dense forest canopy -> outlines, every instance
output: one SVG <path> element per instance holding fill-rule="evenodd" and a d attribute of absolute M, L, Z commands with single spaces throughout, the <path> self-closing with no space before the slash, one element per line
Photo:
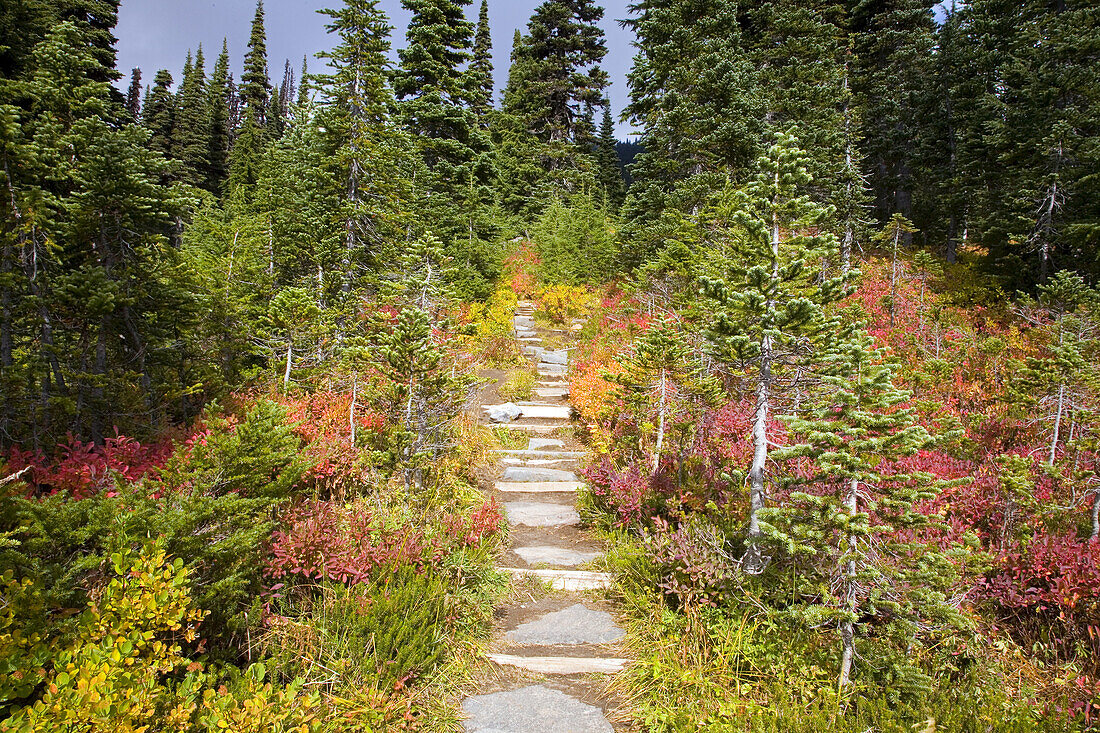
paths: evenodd
<path fill-rule="evenodd" d="M 795 731 L 791 710 L 810 709 L 842 730 L 892 730 L 946 704 L 958 730 L 1066 730 L 1097 725 L 1100 646 L 1100 371 L 1100 8 L 1089 0 L 976 0 L 947 9 L 928 0 L 636 0 L 624 21 L 635 42 L 623 121 L 611 114 L 604 9 L 593 0 L 544 0 L 514 37 L 508 68 L 494 67 L 489 0 L 401 0 L 411 22 L 396 30 L 376 0 L 345 0 L 322 12 L 332 45 L 313 59 L 269 59 L 263 0 L 257 2 L 239 79 L 228 46 L 194 48 L 171 69 L 116 69 L 118 0 L 25 0 L 0 7 L 0 592 L 0 730 L 53 730 L 72 713 L 91 731 L 180 716 L 167 730 L 250 729 L 237 705 L 261 704 L 265 729 L 300 730 L 359 711 L 362 730 L 384 729 L 423 701 L 404 689 L 490 623 L 501 514 L 478 491 L 475 461 L 508 444 L 462 421 L 479 374 L 525 363 L 511 336 L 516 301 L 531 299 L 573 352 L 569 386 L 585 451 L 588 521 L 605 530 L 623 565 L 618 597 L 641 628 L 632 642 L 656 659 L 687 638 L 702 655 L 681 673 L 634 667 L 626 692 L 652 731 L 734 726 Z M 323 623 L 358 618 L 342 639 L 380 638 L 378 666 L 319 680 L 289 627 Z M 122 651 L 155 673 L 141 685 L 114 668 L 108 646 L 137 628 L 169 641 Z M 68 681 L 100 679 L 118 696 L 109 712 Z M 735 683 L 708 682 L 700 669 L 732 663 L 747 660 Z M 1061 683 L 1004 679 L 1014 660 Z M 387 627 L 401 606 L 426 597 L 424 617 Z M 755 647 L 731 651 L 729 635 L 752 624 Z M 166 600 L 145 618 L 126 615 L 150 598 Z M 272 673 L 251 666 L 256 634 Z M 615 139 L 621 120 L 639 132 L 634 142 Z"/>

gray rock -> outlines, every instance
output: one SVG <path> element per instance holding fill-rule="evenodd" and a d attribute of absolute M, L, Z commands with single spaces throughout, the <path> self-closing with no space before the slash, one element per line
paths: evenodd
<path fill-rule="evenodd" d="M 568 387 L 550 387 L 546 388 L 535 388 L 535 395 L 541 398 L 556 398 L 566 397 L 569 395 L 569 391 Z"/>
<path fill-rule="evenodd" d="M 549 351 L 549 350 L 542 354 L 542 362 L 549 364 L 566 365 L 568 362 L 568 355 L 567 351 Z"/>
<path fill-rule="evenodd" d="M 525 354 L 537 357 L 541 356 L 545 350 L 543 347 L 530 345 L 524 347 L 523 351 Z"/>
<path fill-rule="evenodd" d="M 523 413 L 522 409 L 513 403 L 506 403 L 501 405 L 485 406 L 490 422 L 499 423 L 506 423 L 518 419 Z"/>
<path fill-rule="evenodd" d="M 463 702 L 462 708 L 467 717 L 463 724 L 466 733 L 564 733 L 613 733 L 613 728 L 598 708 L 584 703 L 562 692 L 538 684 L 515 690 L 471 697 Z"/>
<path fill-rule="evenodd" d="M 550 404 L 545 403 L 539 404 L 529 403 L 525 403 L 520 406 L 524 418 L 554 419 L 565 420 L 571 419 L 572 413 L 572 409 L 570 405 Z"/>
<path fill-rule="evenodd" d="M 510 524 L 532 527 L 547 527 L 568 526 L 579 523 L 580 519 L 574 507 L 565 505 L 536 502 L 509 502 L 504 505 L 506 515 Z"/>
<path fill-rule="evenodd" d="M 537 482 L 578 481 L 578 477 L 573 472 L 556 469 L 520 467 L 506 467 L 502 477 L 502 481 L 515 482 Z"/>
<path fill-rule="evenodd" d="M 515 553 L 530 565 L 542 564 L 556 566 L 573 567 L 598 558 L 601 554 L 597 552 L 581 552 L 554 546 L 530 546 L 514 548 Z"/>
<path fill-rule="evenodd" d="M 550 613 L 535 620 L 521 625 L 505 634 L 507 639 L 518 644 L 531 645 L 552 645 L 603 644 L 615 642 L 624 636 L 625 632 L 617 626 L 612 616 L 608 612 L 593 610 L 579 603 L 559 611 Z"/>
<path fill-rule="evenodd" d="M 564 444 L 561 440 L 551 439 L 545 439 L 531 438 L 529 442 L 527 450 L 541 450 L 557 448 L 565 448 Z"/>
<path fill-rule="evenodd" d="M 566 365 L 550 364 L 545 362 L 541 362 L 537 365 L 539 376 L 565 376 L 568 372 L 568 368 Z"/>

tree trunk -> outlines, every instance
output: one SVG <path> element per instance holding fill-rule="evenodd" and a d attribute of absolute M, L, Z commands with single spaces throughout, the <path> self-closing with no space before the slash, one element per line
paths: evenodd
<path fill-rule="evenodd" d="M 1091 516 L 1092 530 L 1090 540 L 1093 541 L 1100 539 L 1100 488 L 1093 493 L 1093 500 Z"/>
<path fill-rule="evenodd" d="M 292 341 L 288 340 L 287 351 L 287 355 L 283 383 L 284 389 L 284 393 L 288 392 L 289 383 L 291 375 L 292 361 L 293 350 Z"/>
<path fill-rule="evenodd" d="M 655 476 L 658 470 L 663 446 L 665 427 L 665 414 L 667 401 L 666 388 L 666 369 L 661 369 L 660 392 L 660 402 L 658 418 L 658 430 L 656 442 L 653 470 Z"/>
<path fill-rule="evenodd" d="M 849 683 L 854 656 L 855 622 L 850 619 L 856 615 L 856 605 L 855 584 L 857 567 L 856 560 L 856 537 L 849 533 L 845 539 L 847 558 L 844 569 L 844 609 L 849 617 L 840 624 L 840 634 L 842 646 L 842 655 L 838 686 L 842 689 Z M 858 479 L 850 479 L 844 502 L 849 513 L 849 519 L 858 512 Z"/>
<path fill-rule="evenodd" d="M 1054 428 L 1048 461 L 1048 465 L 1053 466 L 1057 455 L 1057 447 L 1059 440 L 1064 407 L 1065 391 L 1066 388 L 1063 382 L 1059 388 Z"/>

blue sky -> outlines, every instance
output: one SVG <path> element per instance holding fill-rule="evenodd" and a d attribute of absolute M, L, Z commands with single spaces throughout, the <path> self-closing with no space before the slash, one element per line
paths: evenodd
<path fill-rule="evenodd" d="M 239 77 L 255 5 L 254 0 L 122 0 L 116 34 L 118 38 L 118 67 L 126 76 L 119 85 L 127 85 L 130 68 L 142 68 L 144 83 L 150 83 L 157 69 L 168 68 L 178 80 L 187 51 L 202 44 L 209 69 L 220 49 L 223 37 L 227 38 L 235 76 Z M 331 47 L 331 39 L 324 29 L 325 18 L 315 11 L 335 4 L 339 0 L 265 0 L 266 23 L 270 72 L 274 81 L 281 80 L 285 60 L 289 59 L 297 74 L 304 54 L 309 56 L 312 69 L 318 69 L 322 62 L 313 58 L 314 53 Z M 606 0 L 602 27 L 607 35 L 608 55 L 603 65 L 613 81 L 609 93 L 616 116 L 625 104 L 627 95 L 625 76 L 630 66 L 633 52 L 631 34 L 620 27 L 616 20 L 628 17 L 628 0 Z M 499 90 L 506 81 L 512 40 L 515 28 L 525 28 L 530 15 L 541 0 L 489 0 L 490 22 L 493 33 L 496 83 Z M 382 0 L 380 4 L 392 20 L 394 48 L 404 45 L 404 31 L 410 15 L 400 7 L 400 0 Z M 476 0 L 466 11 L 474 21 L 480 8 L 480 0 Z M 619 123 L 618 136 L 624 138 L 631 132 L 628 125 Z"/>

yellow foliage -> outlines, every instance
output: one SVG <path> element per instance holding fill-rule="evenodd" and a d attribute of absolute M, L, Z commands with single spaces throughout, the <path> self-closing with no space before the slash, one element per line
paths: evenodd
<path fill-rule="evenodd" d="M 597 303 L 597 298 L 583 287 L 564 285 L 552 285 L 541 290 L 538 299 L 540 308 L 549 318 L 554 323 L 564 323 L 567 318 L 577 318 L 586 317 Z"/>

